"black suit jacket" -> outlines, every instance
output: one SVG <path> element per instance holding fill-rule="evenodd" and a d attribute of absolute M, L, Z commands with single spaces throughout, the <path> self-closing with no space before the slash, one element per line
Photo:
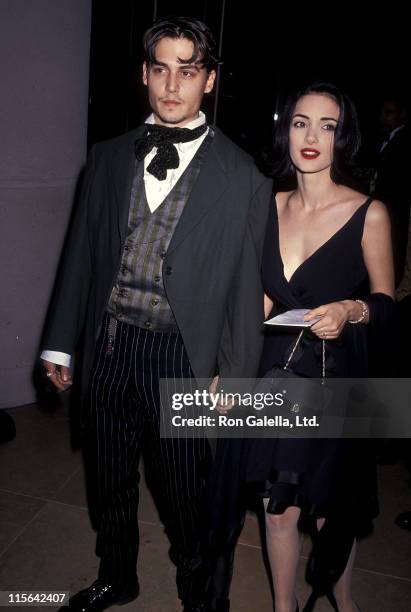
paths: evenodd
<path fill-rule="evenodd" d="M 374 196 L 385 203 L 389 212 L 391 221 L 396 283 L 397 287 L 402 278 L 406 257 L 411 199 L 409 184 L 410 161 L 409 148 L 409 139 L 410 133 L 408 127 L 404 127 L 397 132 L 378 156 L 376 166 L 377 175 Z"/>
<path fill-rule="evenodd" d="M 410 133 L 406 126 L 398 131 L 378 155 L 376 162 L 376 166 L 377 176 L 375 188 L 375 196 L 386 204 L 390 211 L 399 215 L 406 215 L 406 209 L 409 214 L 409 204 L 411 200 L 408 177 L 410 170 L 409 137 Z"/>
<path fill-rule="evenodd" d="M 263 297 L 260 269 L 261 255 L 272 187 L 271 182 L 259 173 L 250 157 L 217 130 L 197 180 L 174 233 L 163 266 L 163 276 L 166 293 L 187 351 L 191 366 L 196 377 L 212 377 L 217 370 L 223 377 L 255 376 L 262 346 Z M 135 164 L 134 141 L 143 132 L 140 128 L 117 138 L 94 146 L 89 157 L 81 195 L 58 277 L 43 342 L 43 348 L 73 354 L 84 329 L 84 345 L 82 387 L 84 391 L 91 368 L 95 344 L 113 285 L 117 276 L 127 229 L 131 186 Z"/>

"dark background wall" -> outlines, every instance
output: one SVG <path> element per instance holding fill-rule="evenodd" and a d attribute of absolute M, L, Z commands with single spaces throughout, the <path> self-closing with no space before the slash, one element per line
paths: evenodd
<path fill-rule="evenodd" d="M 71 209 L 77 180 L 86 156 L 87 110 L 91 8 L 90 0 L 0 0 L 0 7 L 0 191 L 0 252 L 1 274 L 0 313 L 0 408 L 34 401 L 35 395 L 31 380 L 43 323 L 53 283 L 57 264 Z"/>

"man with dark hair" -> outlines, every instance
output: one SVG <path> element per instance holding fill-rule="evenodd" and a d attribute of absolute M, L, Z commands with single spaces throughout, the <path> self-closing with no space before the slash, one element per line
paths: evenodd
<path fill-rule="evenodd" d="M 177 568 L 177 588 L 185 611 L 228 610 L 228 599 L 215 597 L 211 607 L 206 604 L 199 542 L 201 502 L 210 468 L 211 457 L 208 439 L 161 439 L 159 379 L 255 376 L 262 344 L 263 298 L 259 267 L 272 184 L 256 170 L 251 158 L 232 143 L 219 130 L 208 125 L 200 107 L 203 95 L 213 89 L 216 59 L 212 35 L 202 22 L 188 18 L 158 20 L 143 37 L 146 55 L 142 73 L 153 113 L 141 127 L 113 140 L 94 146 L 90 153 L 82 193 L 56 287 L 42 355 L 49 379 L 61 390 L 70 384 L 69 360 L 83 331 L 83 446 L 89 479 L 95 489 L 89 507 L 97 530 L 96 552 L 101 559 L 97 581 L 70 599 L 70 610 L 94 611 L 135 599 L 139 591 L 136 569 L 138 545 L 137 507 L 138 501 L 138 462 L 143 443 L 160 515 L 171 543 L 170 555 Z"/>
<path fill-rule="evenodd" d="M 393 248 L 396 286 L 400 285 L 404 272 L 410 215 L 411 197 L 409 191 L 408 179 L 409 167 L 409 130 L 407 124 L 407 109 L 404 100 L 399 95 L 386 96 L 382 104 L 380 120 L 383 134 L 383 138 L 378 150 L 375 165 L 375 186 L 373 195 L 385 203 L 390 214 Z"/>
<path fill-rule="evenodd" d="M 213 35 L 207 26 L 202 22 L 193 18 L 181 17 L 177 19 L 160 19 L 153 24 L 146 32 L 143 37 L 143 46 L 145 57 L 145 61 L 148 65 L 156 62 L 156 45 L 162 39 L 168 37 L 172 39 L 184 38 L 193 43 L 192 54 L 187 63 L 196 63 L 207 69 L 208 74 L 217 67 L 218 59 L 216 55 L 215 42 Z"/>

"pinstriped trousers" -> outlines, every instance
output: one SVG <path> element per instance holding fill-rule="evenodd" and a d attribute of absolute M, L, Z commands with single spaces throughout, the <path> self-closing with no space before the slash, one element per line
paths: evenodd
<path fill-rule="evenodd" d="M 89 487 L 89 504 L 92 521 L 97 531 L 96 553 L 101 559 L 98 577 L 122 585 L 135 580 L 139 538 L 137 518 L 139 473 L 138 468 L 140 456 L 143 450 L 146 471 L 160 515 L 171 544 L 170 557 L 177 566 L 177 585 L 180 598 L 186 602 L 201 598 L 201 580 L 195 577 L 199 564 L 199 538 L 202 500 L 211 463 L 211 454 L 207 439 L 163 439 L 159 435 L 160 403 L 158 378 L 189 378 L 193 376 L 180 335 L 148 331 L 119 321 L 111 353 L 107 351 L 109 315 L 106 315 L 97 344 L 90 381 L 86 411 L 84 450 Z"/>

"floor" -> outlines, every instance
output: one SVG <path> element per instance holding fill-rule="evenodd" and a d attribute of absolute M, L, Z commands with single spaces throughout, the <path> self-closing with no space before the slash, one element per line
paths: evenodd
<path fill-rule="evenodd" d="M 76 592 L 95 579 L 98 561 L 94 554 L 94 534 L 91 529 L 86 506 L 82 463 L 80 453 L 71 449 L 69 433 L 68 411 L 64 406 L 54 413 L 41 412 L 34 404 L 9 410 L 16 423 L 18 434 L 15 440 L 0 446 L 0 591 L 37 590 Z M 381 513 L 376 521 L 374 535 L 359 543 L 353 586 L 354 596 L 363 612 L 408 612 L 411 608 L 411 532 L 402 531 L 392 523 L 399 511 L 411 510 L 411 491 L 407 486 L 407 474 L 402 464 L 379 468 Z M 136 601 L 112 610 L 151 612 L 177 612 L 180 608 L 174 584 L 174 568 L 167 555 L 168 543 L 149 494 L 143 483 L 139 516 L 141 535 L 141 552 L 139 560 L 141 595 Z M 232 612 L 272 612 L 272 604 L 262 559 L 256 518 L 250 513 L 236 553 L 235 572 L 232 588 Z M 303 540 L 297 592 L 302 603 L 310 590 L 304 580 L 304 567 L 309 549 L 309 540 Z M 328 602 L 319 599 L 315 612 L 332 610 Z"/>

